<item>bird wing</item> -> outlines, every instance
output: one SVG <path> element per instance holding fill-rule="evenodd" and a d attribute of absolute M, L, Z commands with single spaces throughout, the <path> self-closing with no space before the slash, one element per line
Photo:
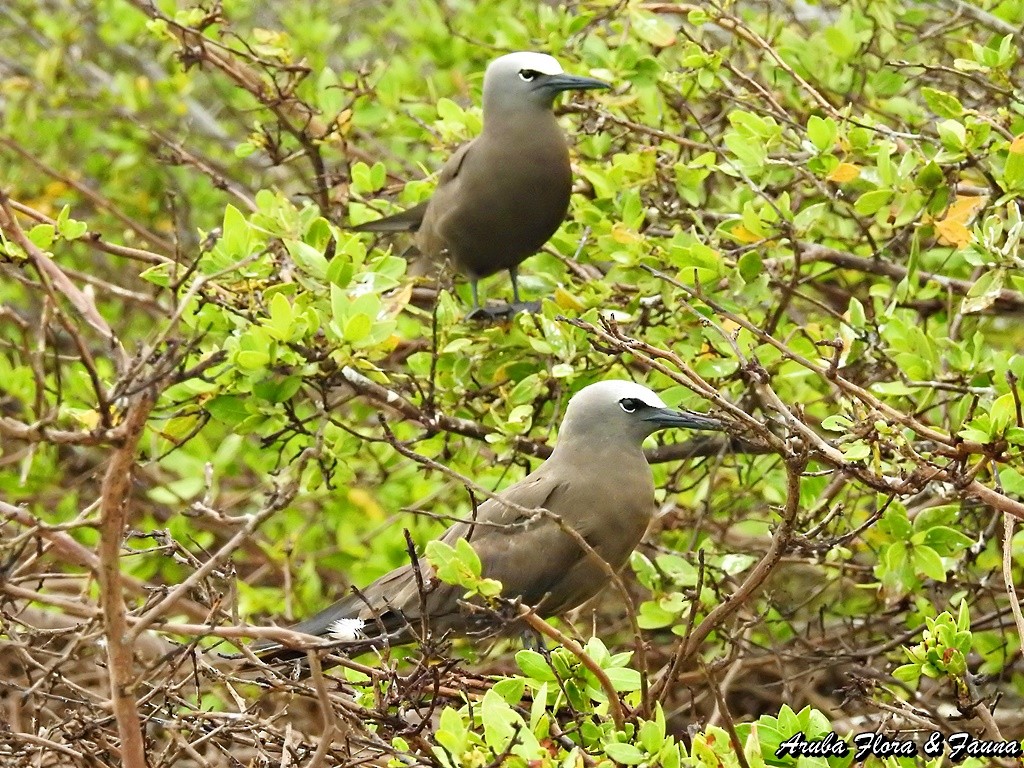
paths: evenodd
<path fill-rule="evenodd" d="M 393 215 L 361 224 L 350 228 L 356 232 L 414 232 L 420 229 L 429 200 L 421 203 L 411 208 Z"/>
<path fill-rule="evenodd" d="M 413 207 L 401 212 L 352 227 L 352 231 L 359 232 L 415 232 L 420 230 L 430 199 Z M 438 188 L 442 188 L 456 178 L 474 142 L 470 141 L 459 148 L 444 165 L 439 173 Z"/>
<path fill-rule="evenodd" d="M 448 160 L 441 169 L 438 180 L 438 187 L 442 187 L 453 180 L 457 177 L 475 141 L 475 139 L 459 147 Z"/>
<path fill-rule="evenodd" d="M 542 468 L 477 507 L 472 521 L 455 523 L 440 538 L 452 547 L 459 538 L 468 539 L 481 560 L 483 577 L 500 580 L 505 598 L 520 599 L 525 605 L 537 606 L 544 617 L 576 607 L 597 593 L 607 580 L 606 570 L 592 550 L 601 549 L 587 509 L 576 509 L 565 502 L 574 480 L 570 477 L 556 477 Z M 416 635 L 420 618 L 425 611 L 434 633 L 470 631 L 480 626 L 462 605 L 465 588 L 437 582 L 432 567 L 422 558 L 418 561 L 419 577 L 411 563 L 393 570 L 364 588 L 345 597 L 318 614 L 292 627 L 295 631 L 322 636 L 328 635 L 332 624 L 340 619 L 362 619 L 362 636 L 368 639 L 388 635 L 392 643 L 410 642 Z M 589 552 L 578 543 L 577 538 L 563 529 L 568 526 L 593 548 Z M 287 658 L 277 648 L 263 655 Z M 558 516 L 558 520 L 538 512 L 543 509 Z M 420 583 L 428 585 L 425 594 L 421 594 Z M 509 500 L 515 507 L 501 503 Z"/>
<path fill-rule="evenodd" d="M 589 545 L 592 533 L 588 511 L 570 509 L 565 500 L 570 495 L 573 479 L 539 471 L 503 492 L 500 496 L 527 510 L 546 510 L 558 518 L 538 513 L 526 514 L 492 499 L 480 506 L 479 519 L 488 524 L 476 526 L 476 530 L 467 537 L 481 559 L 483 577 L 499 580 L 503 586 L 502 594 L 508 598 L 520 598 L 526 605 L 539 606 L 542 614 L 547 615 L 573 607 L 597 592 L 606 579 L 595 557 L 579 544 L 579 537 Z"/>

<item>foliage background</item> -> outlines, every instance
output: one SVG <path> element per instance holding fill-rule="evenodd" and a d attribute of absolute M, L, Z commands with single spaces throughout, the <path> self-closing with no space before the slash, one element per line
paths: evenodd
<path fill-rule="evenodd" d="M 1021 0 L 550 4 L 508 2 L 282 3 L 12 2 L 0 7 L 0 528 L 0 681 L 6 715 L 0 751 L 13 764 L 157 765 L 543 762 L 790 764 L 772 753 L 790 735 L 879 731 L 921 743 L 932 730 L 998 740 L 1024 737 L 1020 646 L 1024 624 L 1012 585 L 1020 578 L 1024 427 L 1020 406 L 1024 157 Z M 420 545 L 471 507 L 472 490 L 432 461 L 490 491 L 516 480 L 547 453 L 569 394 L 609 375 L 640 378 L 677 405 L 716 412 L 734 426 L 731 442 L 667 435 L 652 449 L 660 514 L 624 581 L 636 611 L 613 589 L 560 628 L 577 636 L 619 694 L 612 698 L 574 652 L 557 651 L 550 664 L 513 643 L 406 649 L 296 681 L 287 670 L 246 670 L 210 650 L 308 614 L 409 558 L 404 530 Z M 343 225 L 425 199 L 444 156 L 480 130 L 480 73 L 496 54 L 519 49 L 551 51 L 572 71 L 613 81 L 615 90 L 562 104 L 579 180 L 567 223 L 522 270 L 525 293 L 546 299 L 542 312 L 495 328 L 466 323 L 467 286 L 439 291 L 406 278 L 401 244 L 346 234 Z M 509 292 L 493 277 L 488 296 Z"/>

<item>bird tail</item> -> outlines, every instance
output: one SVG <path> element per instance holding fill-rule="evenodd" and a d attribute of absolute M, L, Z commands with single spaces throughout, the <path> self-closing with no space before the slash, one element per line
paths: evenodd
<path fill-rule="evenodd" d="M 371 607 L 363 593 L 355 592 L 313 616 L 288 628 L 294 632 L 317 637 L 324 641 L 334 643 L 347 654 L 356 654 L 393 645 L 398 645 L 415 641 L 417 630 L 410 623 L 402 612 L 389 607 L 382 609 Z M 266 642 L 254 645 L 251 650 L 262 662 L 271 663 L 296 660 L 305 657 L 305 649 L 289 647 L 276 642 Z"/>
<path fill-rule="evenodd" d="M 403 232 L 414 232 L 420 229 L 428 202 L 424 202 L 407 210 L 385 217 L 351 227 L 352 232 L 380 232 L 384 233 Z"/>

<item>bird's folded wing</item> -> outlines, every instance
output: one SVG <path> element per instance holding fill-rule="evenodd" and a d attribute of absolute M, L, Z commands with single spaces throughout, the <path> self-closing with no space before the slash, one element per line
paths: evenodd
<path fill-rule="evenodd" d="M 483 522 L 467 537 L 482 561 L 483 576 L 501 581 L 504 597 L 521 599 L 525 605 L 536 606 L 542 604 L 542 614 L 547 615 L 572 607 L 597 592 L 606 580 L 605 571 L 596 562 L 594 555 L 588 551 L 593 533 L 585 524 L 589 517 L 584 510 L 572 510 L 567 504 L 572 480 L 536 473 L 502 493 L 501 498 L 512 502 L 523 511 L 503 505 L 497 500 L 489 500 L 478 509 L 478 519 Z M 450 531 L 446 538 L 456 538 L 466 533 Z"/>
<path fill-rule="evenodd" d="M 476 140 L 473 140 L 459 147 L 456 151 L 443 166 L 439 174 L 438 183 L 439 188 L 445 185 L 457 177 Z"/>

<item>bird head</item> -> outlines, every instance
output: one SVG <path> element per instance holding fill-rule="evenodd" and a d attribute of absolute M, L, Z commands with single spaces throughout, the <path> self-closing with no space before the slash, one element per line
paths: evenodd
<path fill-rule="evenodd" d="M 549 109 L 557 95 L 562 91 L 573 90 L 606 89 L 610 87 L 607 83 L 592 78 L 571 75 L 564 72 L 558 61 L 549 55 L 535 52 L 517 52 L 502 56 L 491 62 L 485 73 L 483 94 L 485 115 L 490 112 L 509 110 L 521 110 L 532 106 Z"/>
<path fill-rule="evenodd" d="M 718 420 L 699 413 L 669 409 L 658 395 L 647 387 L 628 380 L 605 380 L 585 387 L 570 399 L 559 435 L 559 443 L 583 441 L 596 441 L 604 443 L 612 436 L 638 447 L 647 436 L 661 429 L 673 427 L 722 431 L 725 425 Z"/>

